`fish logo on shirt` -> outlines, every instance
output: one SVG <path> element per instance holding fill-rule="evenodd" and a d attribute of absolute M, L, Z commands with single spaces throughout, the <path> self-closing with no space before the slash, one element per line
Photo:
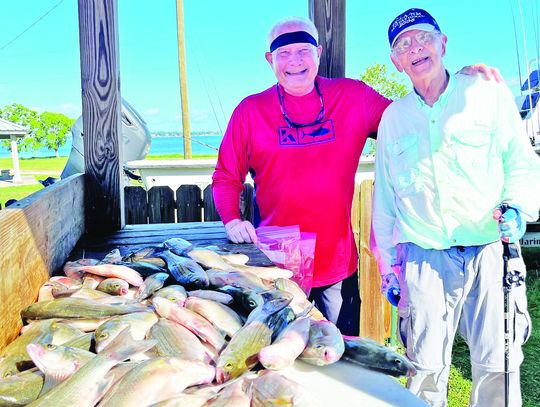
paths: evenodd
<path fill-rule="evenodd" d="M 295 128 L 287 127 L 278 127 L 278 138 L 280 146 L 302 146 L 315 144 L 332 141 L 335 139 L 333 121 L 330 119 L 319 124 Z"/>

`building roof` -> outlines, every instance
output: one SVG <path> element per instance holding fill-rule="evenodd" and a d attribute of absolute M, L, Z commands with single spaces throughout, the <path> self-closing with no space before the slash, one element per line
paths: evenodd
<path fill-rule="evenodd" d="M 13 135 L 20 137 L 24 137 L 28 133 L 28 129 L 24 127 L 19 125 L 0 118 L 0 139 L 9 139 Z"/>

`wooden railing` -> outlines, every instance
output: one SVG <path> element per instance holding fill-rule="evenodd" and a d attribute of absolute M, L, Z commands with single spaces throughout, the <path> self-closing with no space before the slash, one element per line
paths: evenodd
<path fill-rule="evenodd" d="M 212 194 L 211 185 L 202 190 L 196 185 L 182 185 L 175 192 L 167 186 L 161 186 L 153 187 L 147 191 L 143 188 L 138 186 L 127 186 L 124 190 L 124 201 L 126 224 L 143 224 L 193 222 L 210 221 L 219 221 L 220 219 L 215 207 Z M 253 199 L 253 185 L 245 183 L 240 202 L 240 212 L 245 220 L 253 221 L 254 208 Z"/>

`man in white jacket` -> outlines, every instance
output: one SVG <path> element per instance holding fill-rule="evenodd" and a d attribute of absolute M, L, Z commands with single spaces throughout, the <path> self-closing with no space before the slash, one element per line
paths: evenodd
<path fill-rule="evenodd" d="M 470 406 L 501 406 L 504 398 L 503 246 L 501 241 L 518 242 L 525 232 L 526 222 L 538 219 L 540 200 L 540 159 L 534 152 L 524 131 L 510 91 L 505 85 L 476 76 L 450 75 L 443 65 L 447 39 L 432 16 L 422 9 L 410 9 L 395 18 L 388 30 L 392 61 L 398 70 L 409 75 L 415 90 L 389 106 L 383 114 L 378 133 L 372 227 L 372 249 L 379 263 L 383 292 L 399 311 L 399 333 L 407 354 L 418 370 L 418 375 L 409 379 L 408 386 L 411 391 L 434 406 L 447 406 L 447 388 L 452 346 L 456 332 L 464 337 L 470 348 L 473 384 Z M 510 314 L 514 322 L 510 337 L 510 406 L 521 406 L 519 370 L 523 357 L 521 346 L 527 339 L 531 329 L 526 300 L 525 283 L 511 289 Z M 511 260 L 509 267 L 524 278 L 526 270 L 520 256 Z"/>

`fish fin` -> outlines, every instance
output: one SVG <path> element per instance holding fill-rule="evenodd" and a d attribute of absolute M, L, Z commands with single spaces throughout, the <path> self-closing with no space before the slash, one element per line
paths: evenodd
<path fill-rule="evenodd" d="M 42 397 L 44 395 L 54 387 L 61 383 L 65 378 L 61 381 L 58 377 L 54 377 L 54 375 L 50 375 L 46 374 L 45 375 L 43 386 L 40 393 L 38 397 Z"/>
<path fill-rule="evenodd" d="M 122 361 L 131 357 L 139 353 L 145 352 L 153 347 L 157 344 L 157 340 L 141 340 L 143 341 L 134 340 L 130 332 L 130 328 L 126 326 L 109 344 L 109 345 L 100 352 L 106 358 L 118 361 Z"/>

